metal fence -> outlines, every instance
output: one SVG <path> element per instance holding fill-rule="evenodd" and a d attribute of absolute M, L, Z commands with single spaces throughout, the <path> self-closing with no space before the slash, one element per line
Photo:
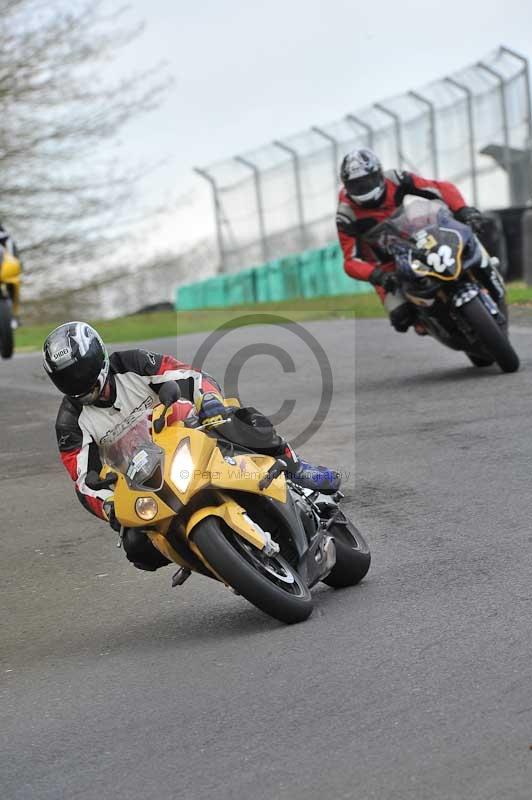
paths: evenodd
<path fill-rule="evenodd" d="M 346 115 L 343 119 L 270 144 L 260 149 L 196 171 L 210 183 L 213 194 L 220 272 L 231 272 L 294 252 L 322 246 L 335 238 L 334 215 L 338 189 L 338 168 L 344 154 L 354 147 L 368 146 L 374 149 L 388 168 L 396 167 L 455 182 L 463 192 L 468 202 L 486 209 L 525 204 L 530 200 L 532 188 L 532 121 L 528 61 L 504 46 L 480 62 L 432 84 Z"/>

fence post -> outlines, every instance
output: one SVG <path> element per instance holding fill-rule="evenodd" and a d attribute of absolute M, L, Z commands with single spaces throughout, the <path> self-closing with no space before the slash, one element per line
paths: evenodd
<path fill-rule="evenodd" d="M 394 122 L 396 145 L 399 170 L 403 167 L 404 155 L 402 137 L 402 120 L 398 113 L 392 111 L 381 103 L 375 103 L 374 108 L 391 118 Z"/>
<path fill-rule="evenodd" d="M 450 85 L 464 93 L 466 97 L 467 111 L 469 134 L 469 151 L 471 167 L 471 171 L 473 195 L 473 202 L 476 207 L 479 203 L 478 184 L 476 162 L 476 143 L 474 119 L 473 95 L 473 91 L 466 85 L 449 76 L 443 79 Z"/>
<path fill-rule="evenodd" d="M 367 144 L 370 149 L 373 149 L 374 143 L 374 136 L 375 132 L 373 127 L 363 120 L 351 113 L 346 115 L 345 119 L 353 125 L 354 125 L 365 130 L 367 137 Z"/>
<path fill-rule="evenodd" d="M 287 145 L 283 142 L 279 140 L 275 140 L 272 144 L 290 155 L 293 163 L 294 177 L 299 222 L 299 226 L 301 234 L 301 244 L 305 250 L 307 246 L 307 233 L 305 225 L 303 198 L 301 180 L 300 160 L 299 155 L 295 149 Z"/>
<path fill-rule="evenodd" d="M 415 91 L 409 91 L 409 96 L 424 105 L 428 110 L 430 129 L 430 134 L 431 150 L 433 169 L 435 179 L 439 179 L 438 147 L 437 142 L 436 120 L 435 107 L 434 103 L 424 96 Z"/>
<path fill-rule="evenodd" d="M 530 79 L 529 62 L 527 58 L 507 47 L 501 45 L 500 52 L 508 54 L 523 64 L 523 72 L 525 85 L 527 116 L 528 132 L 528 165 L 529 173 L 528 177 L 529 191 L 529 195 L 532 195 L 532 104 Z"/>
<path fill-rule="evenodd" d="M 506 103 L 505 82 L 504 76 L 491 66 L 487 65 L 479 61 L 476 65 L 477 68 L 486 72 L 496 79 L 499 89 L 503 130 L 504 154 L 504 158 L 505 168 L 507 173 L 510 203 L 513 204 L 513 186 L 511 170 L 511 163 L 508 118 Z"/>
<path fill-rule="evenodd" d="M 532 105 L 530 79 L 529 66 L 529 62 L 527 58 L 512 50 L 504 46 L 500 46 L 500 51 L 509 55 L 522 62 L 523 66 L 523 71 L 525 82 L 526 99 L 529 146 L 532 150 Z"/>
<path fill-rule="evenodd" d="M 262 195 L 262 190 L 260 178 L 260 171 L 257 165 L 242 156 L 236 156 L 234 160 L 251 170 L 253 174 L 257 207 L 262 262 L 265 263 L 268 261 L 268 244 L 265 230 L 264 211 Z"/>
<path fill-rule="evenodd" d="M 338 197 L 338 178 L 339 144 L 337 139 L 326 131 L 317 126 L 312 126 L 311 130 L 326 140 L 331 144 L 331 149 L 333 161 L 333 183 L 334 201 L 336 205 Z"/>
<path fill-rule="evenodd" d="M 215 213 L 216 227 L 217 243 L 219 254 L 219 267 L 218 272 L 222 273 L 226 272 L 227 263 L 223 238 L 222 223 L 222 213 L 219 198 L 218 187 L 215 180 L 205 169 L 194 167 L 194 171 L 208 182 L 211 186 Z"/>

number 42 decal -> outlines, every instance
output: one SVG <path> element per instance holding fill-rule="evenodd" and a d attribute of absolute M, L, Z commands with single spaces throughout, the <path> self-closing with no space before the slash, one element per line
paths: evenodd
<path fill-rule="evenodd" d="M 438 251 L 429 253 L 426 259 L 428 265 L 438 273 L 444 273 L 449 268 L 455 265 L 455 260 L 452 256 L 452 248 L 448 245 L 441 245 L 438 249 Z"/>

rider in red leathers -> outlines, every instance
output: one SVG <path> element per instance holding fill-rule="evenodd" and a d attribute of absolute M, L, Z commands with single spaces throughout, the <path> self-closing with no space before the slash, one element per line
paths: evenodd
<path fill-rule="evenodd" d="M 396 267 L 394 262 L 377 263 L 374 253 L 363 238 L 371 229 L 389 217 L 401 204 L 406 195 L 415 195 L 444 201 L 459 221 L 471 226 L 476 233 L 483 228 L 484 219 L 478 209 L 467 206 L 463 197 L 455 185 L 449 182 L 430 180 L 405 171 L 390 170 L 383 172 L 380 160 L 370 149 L 361 148 L 346 155 L 341 166 L 341 178 L 343 186 L 340 192 L 336 218 L 339 240 L 343 251 L 345 272 L 355 279 L 369 281 L 374 286 L 390 316 L 390 322 L 397 331 L 406 332 L 414 320 L 412 311 L 401 292 L 393 275 Z"/>

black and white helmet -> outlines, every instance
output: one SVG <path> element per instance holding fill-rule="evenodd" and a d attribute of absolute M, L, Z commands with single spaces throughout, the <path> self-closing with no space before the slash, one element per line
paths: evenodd
<path fill-rule="evenodd" d="M 72 321 L 59 326 L 48 335 L 43 345 L 43 355 L 44 369 L 57 388 L 63 393 L 86 405 L 92 404 L 98 400 L 109 376 L 109 355 L 103 342 L 96 330 L 86 323 L 77 321 Z"/>
<path fill-rule="evenodd" d="M 385 180 L 380 161 L 374 152 L 366 148 L 361 148 L 348 153 L 342 161 L 340 176 L 349 197 L 356 203 L 363 206 L 369 206 L 378 205 L 385 192 Z"/>

